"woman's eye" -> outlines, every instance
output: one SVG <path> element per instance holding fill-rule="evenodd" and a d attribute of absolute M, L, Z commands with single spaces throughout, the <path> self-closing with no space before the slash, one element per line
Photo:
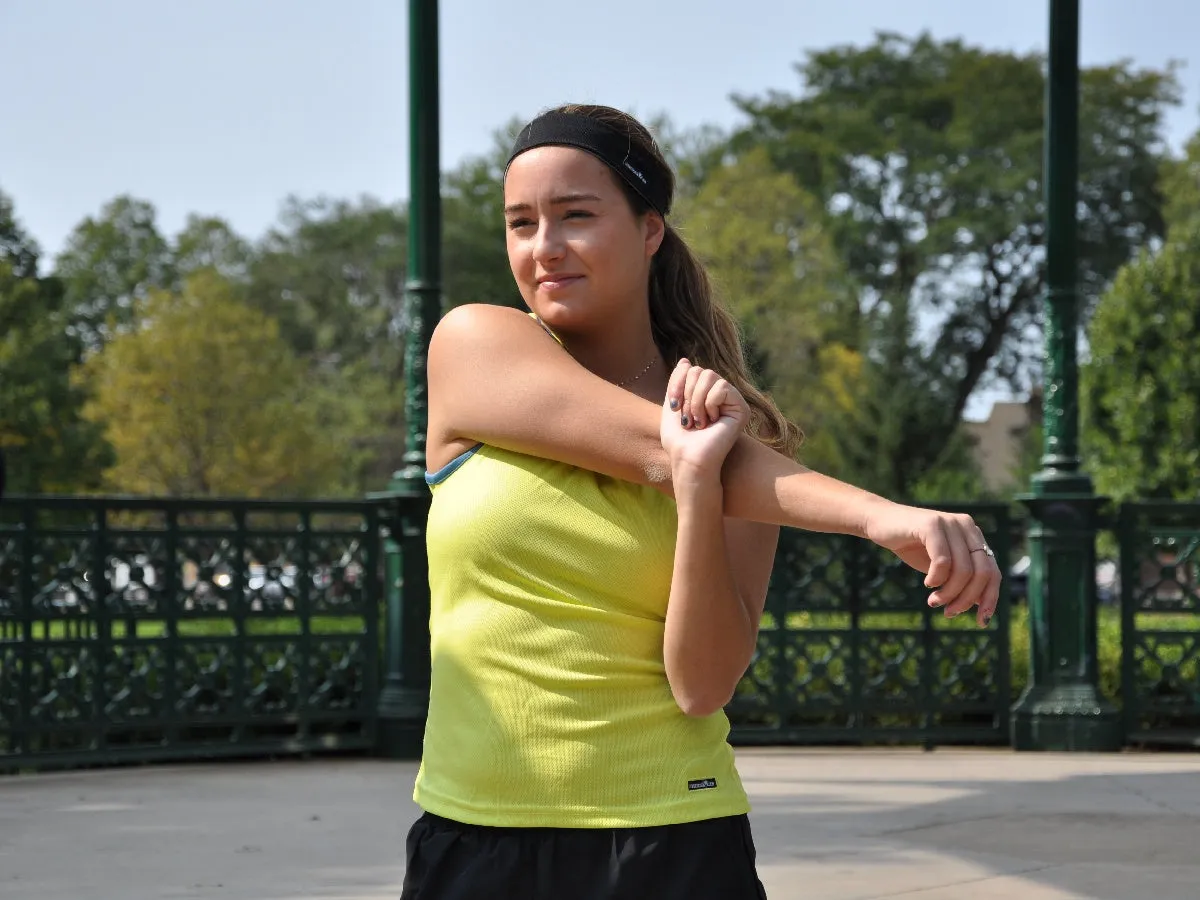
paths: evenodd
<path fill-rule="evenodd" d="M 589 218 L 593 216 L 592 212 L 585 210 L 571 210 L 566 213 L 565 218 Z"/>
<path fill-rule="evenodd" d="M 533 224 L 532 220 L 523 218 L 519 219 L 510 220 L 508 227 L 513 230 L 517 230 L 523 228 L 531 226 Z"/>

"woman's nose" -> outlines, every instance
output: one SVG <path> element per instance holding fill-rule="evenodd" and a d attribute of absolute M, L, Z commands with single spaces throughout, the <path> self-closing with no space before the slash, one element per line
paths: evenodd
<path fill-rule="evenodd" d="M 557 228 L 550 224 L 542 223 L 534 240 L 533 257 L 539 263 L 551 261 L 561 258 L 565 250 L 565 245 Z"/>

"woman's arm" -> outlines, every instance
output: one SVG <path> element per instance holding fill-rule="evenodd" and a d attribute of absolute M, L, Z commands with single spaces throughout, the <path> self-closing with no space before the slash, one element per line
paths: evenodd
<path fill-rule="evenodd" d="M 666 620 L 663 651 L 667 677 L 677 704 L 687 715 L 707 716 L 723 708 L 731 699 L 754 654 L 779 534 L 779 527 L 723 517 L 721 509 L 723 489 L 717 479 L 677 488 L 678 524 L 674 568 Z"/>
<path fill-rule="evenodd" d="M 517 310 L 473 304 L 450 311 L 436 327 L 429 353 L 429 443 L 446 445 L 466 439 L 563 462 L 655 488 L 674 496 L 670 460 L 660 441 L 660 420 L 669 410 L 616 387 L 580 366 L 530 318 Z M 982 545 L 982 534 L 970 518 L 903 506 L 811 471 L 743 434 L 728 453 L 721 474 L 724 515 L 763 523 L 865 537 L 896 553 L 905 562 L 927 574 L 926 585 L 936 589 L 929 602 L 955 615 L 979 604 L 981 622 L 990 617 L 999 596 L 999 571 L 986 555 L 972 552 Z"/>
<path fill-rule="evenodd" d="M 677 704 L 688 715 L 707 716 L 726 706 L 752 659 L 778 540 L 778 527 L 723 516 L 724 490 L 721 480 L 722 464 L 749 421 L 749 410 L 744 398 L 715 372 L 692 367 L 685 377 L 681 368 L 674 377 L 669 395 L 677 395 L 671 414 L 661 417 L 660 440 L 670 459 L 678 519 L 673 575 L 664 633 L 664 658 L 667 677 Z"/>
<path fill-rule="evenodd" d="M 674 494 L 670 462 L 660 440 L 661 407 L 597 377 L 578 363 L 527 315 L 508 308 L 470 304 L 449 311 L 436 328 L 430 345 L 428 369 L 430 441 L 447 444 L 466 439 L 567 463 Z M 865 536 L 864 511 L 882 499 L 808 470 L 747 436 L 741 439 L 728 456 L 723 476 L 725 514 L 764 523 Z"/>

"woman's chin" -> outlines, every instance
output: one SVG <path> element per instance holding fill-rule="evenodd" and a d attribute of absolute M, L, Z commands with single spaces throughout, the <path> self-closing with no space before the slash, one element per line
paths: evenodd
<path fill-rule="evenodd" d="M 583 298 L 562 296 L 547 297 L 539 294 L 531 305 L 532 310 L 544 323 L 552 328 L 559 326 L 568 326 L 585 324 L 591 314 L 590 305 Z"/>

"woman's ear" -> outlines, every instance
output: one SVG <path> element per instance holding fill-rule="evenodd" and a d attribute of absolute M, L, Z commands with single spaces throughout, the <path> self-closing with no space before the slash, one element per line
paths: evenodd
<path fill-rule="evenodd" d="M 647 259 L 651 258 L 658 252 L 665 237 L 666 225 L 664 218 L 657 211 L 651 210 L 645 214 L 645 246 Z"/>

